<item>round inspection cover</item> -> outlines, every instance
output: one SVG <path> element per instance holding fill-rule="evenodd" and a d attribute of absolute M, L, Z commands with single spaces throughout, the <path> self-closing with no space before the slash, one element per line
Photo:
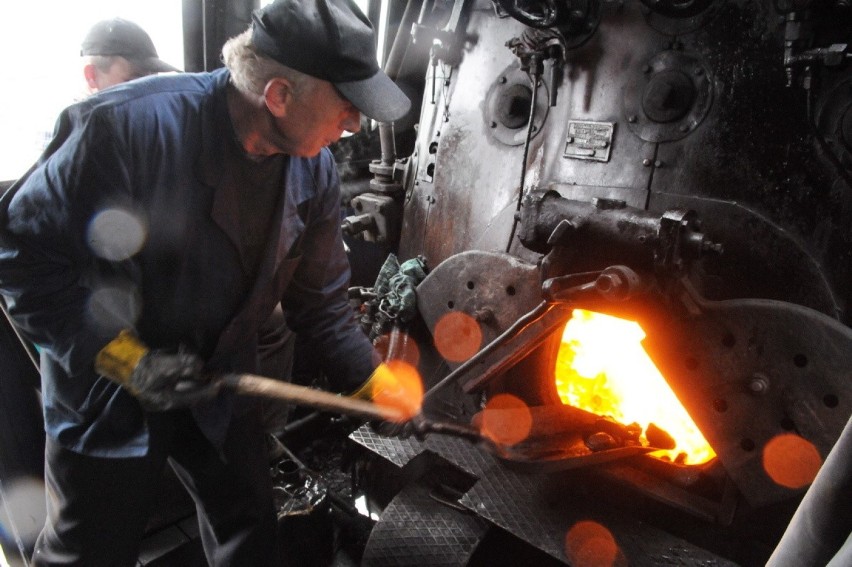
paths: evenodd
<path fill-rule="evenodd" d="M 653 75 L 643 91 L 642 106 L 644 113 L 651 121 L 659 123 L 670 123 L 681 119 L 691 110 L 696 98 L 696 90 L 689 76 L 679 70 L 665 70 Z"/>
<path fill-rule="evenodd" d="M 525 144 L 533 91 L 530 77 L 516 65 L 512 65 L 499 75 L 487 93 L 484 111 L 485 128 L 497 140 L 505 145 L 515 146 Z M 541 130 L 548 114 L 548 88 L 544 80 L 539 80 L 536 96 L 536 100 L 531 137 L 535 137 Z"/>
<path fill-rule="evenodd" d="M 830 89 L 820 95 L 816 105 L 816 120 L 817 128 L 828 143 L 831 150 L 846 168 L 852 168 L 852 94 L 852 72 L 849 72 L 843 79 L 839 81 Z"/>
<path fill-rule="evenodd" d="M 650 61 L 634 70 L 625 90 L 623 103 L 624 119 L 629 129 L 642 140 L 653 142 L 663 142 L 681 139 L 697 128 L 707 115 L 712 105 L 713 95 L 712 78 L 708 69 L 697 56 L 673 50 L 668 50 L 655 55 Z"/>

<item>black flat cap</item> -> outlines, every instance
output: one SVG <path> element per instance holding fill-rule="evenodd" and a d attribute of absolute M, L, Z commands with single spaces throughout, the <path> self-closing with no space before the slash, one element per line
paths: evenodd
<path fill-rule="evenodd" d="M 402 118 L 408 111 L 411 104 L 408 98 L 378 66 L 376 51 L 376 37 L 371 23 L 351 0 L 277 0 L 253 13 L 252 42 L 258 51 L 286 66 L 331 83 L 363 114 L 380 122 L 391 122 Z"/>
<path fill-rule="evenodd" d="M 150 36 L 136 23 L 120 18 L 116 18 L 97 22 L 87 34 L 81 46 L 81 55 L 116 56 L 121 56 L 131 61 L 141 69 L 152 73 L 157 72 L 172 72 L 180 70 L 160 59 Z"/>

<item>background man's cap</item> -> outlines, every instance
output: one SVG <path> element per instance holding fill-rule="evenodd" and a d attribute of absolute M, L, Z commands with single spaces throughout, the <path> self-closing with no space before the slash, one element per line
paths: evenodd
<path fill-rule="evenodd" d="M 365 115 L 380 122 L 391 122 L 402 118 L 408 111 L 411 104 L 408 98 L 378 66 L 376 51 L 376 40 L 371 23 L 351 0 L 277 0 L 253 14 L 252 42 L 258 51 L 286 66 L 334 84 L 341 94 Z"/>
<path fill-rule="evenodd" d="M 97 22 L 87 34 L 81 46 L 81 55 L 116 56 L 122 56 L 137 65 L 140 69 L 151 72 L 170 72 L 179 70 L 161 60 L 149 35 L 136 23 L 120 18 Z"/>

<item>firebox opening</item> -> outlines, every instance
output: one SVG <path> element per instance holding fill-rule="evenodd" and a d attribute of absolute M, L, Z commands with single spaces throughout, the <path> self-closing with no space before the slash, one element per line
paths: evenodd
<path fill-rule="evenodd" d="M 675 448 L 653 452 L 653 456 L 683 464 L 696 465 L 710 461 L 716 454 L 676 396 L 640 343 L 647 336 L 638 323 L 591 311 L 576 308 L 565 327 L 555 362 L 555 380 L 557 393 L 562 403 L 602 416 L 607 416 L 624 425 L 638 424 L 642 429 L 641 442 L 656 447 L 669 446 Z"/>

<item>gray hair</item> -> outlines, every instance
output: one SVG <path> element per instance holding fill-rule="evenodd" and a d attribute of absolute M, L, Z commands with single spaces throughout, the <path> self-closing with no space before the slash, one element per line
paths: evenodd
<path fill-rule="evenodd" d="M 299 96 L 312 90 L 317 80 L 306 74 L 281 64 L 257 51 L 251 41 L 251 28 L 228 40 L 222 48 L 222 58 L 225 65 L 231 72 L 231 82 L 241 91 L 252 93 L 259 96 L 263 95 L 265 87 L 269 80 L 280 77 L 288 80 L 291 84 L 295 95 Z"/>
<path fill-rule="evenodd" d="M 136 78 L 142 77 L 156 73 L 158 71 L 151 70 L 140 64 L 132 59 L 118 55 L 88 55 L 85 60 L 86 64 L 92 64 L 102 73 L 108 73 L 114 62 L 120 59 L 124 59 L 128 62 L 131 75 Z"/>

